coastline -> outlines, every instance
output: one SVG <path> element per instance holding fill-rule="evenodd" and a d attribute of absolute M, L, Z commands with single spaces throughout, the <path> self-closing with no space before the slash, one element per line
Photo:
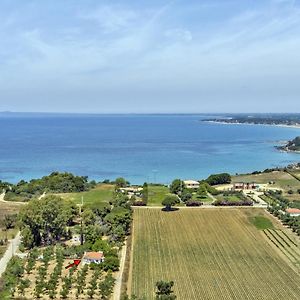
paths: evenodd
<path fill-rule="evenodd" d="M 276 127 L 293 128 L 300 129 L 300 125 L 294 125 L 276 124 L 270 124 L 258 123 L 240 122 L 230 122 L 220 121 L 206 120 L 208 121 L 203 121 L 201 122 L 208 123 L 220 124 L 227 125 L 242 125 L 259 126 L 269 126 Z"/>

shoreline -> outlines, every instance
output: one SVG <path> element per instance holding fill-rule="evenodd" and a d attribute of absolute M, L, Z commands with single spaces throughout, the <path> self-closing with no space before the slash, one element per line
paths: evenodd
<path fill-rule="evenodd" d="M 232 122 L 218 121 L 209 120 L 205 121 L 201 121 L 201 122 L 208 123 L 220 124 L 227 125 L 240 125 L 263 126 L 281 127 L 286 128 L 293 128 L 300 129 L 300 125 L 294 125 L 276 124 L 272 124 L 258 123 L 240 122 Z"/>

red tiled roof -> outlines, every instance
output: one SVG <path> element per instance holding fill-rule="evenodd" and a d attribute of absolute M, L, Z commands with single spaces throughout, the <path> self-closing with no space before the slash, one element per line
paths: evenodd
<path fill-rule="evenodd" d="M 84 256 L 84 259 L 97 260 L 99 260 L 103 258 L 104 257 L 103 252 L 86 252 Z"/>
<path fill-rule="evenodd" d="M 289 208 L 291 209 L 286 209 L 286 212 L 291 213 L 300 213 L 300 209 L 294 208 Z"/>

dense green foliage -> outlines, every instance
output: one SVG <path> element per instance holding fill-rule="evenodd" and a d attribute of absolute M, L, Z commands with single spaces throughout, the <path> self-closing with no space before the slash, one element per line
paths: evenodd
<path fill-rule="evenodd" d="M 174 285 L 174 282 L 172 281 L 168 282 L 162 281 L 160 281 L 156 283 L 157 292 L 156 290 L 156 300 L 172 300 L 176 299 L 176 295 L 174 293 L 172 289 Z"/>
<path fill-rule="evenodd" d="M 2 286 L 0 292 L 0 299 L 12 299 L 14 296 L 16 289 L 16 287 L 20 281 L 24 272 L 24 266 L 23 262 L 20 258 L 14 257 L 9 261 L 9 262 L 5 271 L 1 278 L 2 281 L 3 279 Z"/>
<path fill-rule="evenodd" d="M 231 178 L 230 174 L 226 173 L 221 173 L 219 174 L 214 174 L 209 176 L 205 181 L 210 185 L 227 184 L 229 184 L 231 182 Z"/>
<path fill-rule="evenodd" d="M 167 195 L 162 202 L 162 206 L 163 205 L 165 206 L 165 210 L 167 211 L 171 211 L 172 207 L 173 206 L 181 201 L 179 200 L 178 196 L 171 194 L 169 195 Z"/>
<path fill-rule="evenodd" d="M 175 194 L 180 195 L 185 187 L 185 186 L 183 181 L 179 179 L 174 179 L 169 188 L 171 193 Z"/>
<path fill-rule="evenodd" d="M 67 236 L 67 225 L 73 222 L 78 213 L 76 205 L 68 201 L 63 201 L 59 196 L 48 196 L 39 200 L 35 199 L 31 200 L 28 204 L 22 208 L 19 214 L 20 226 L 23 238 L 23 243 L 26 248 L 31 248 L 35 246 L 45 245 L 54 243 L 62 238 Z"/>
<path fill-rule="evenodd" d="M 76 176 L 70 173 L 64 173 L 54 172 L 48 176 L 45 176 L 40 179 L 34 179 L 29 182 L 23 180 L 15 185 L 11 185 L 7 192 L 5 196 L 5 200 L 10 201 L 27 201 L 33 198 L 41 196 L 44 193 L 57 193 L 80 192 L 85 191 L 95 186 L 96 183 L 93 181 L 89 183 L 87 177 L 83 176 Z"/>
<path fill-rule="evenodd" d="M 289 226 L 292 230 L 294 232 L 299 236 L 300 236 L 300 216 L 296 217 L 286 213 L 286 209 L 287 209 L 289 205 L 289 201 L 285 198 L 282 196 L 282 192 L 280 191 L 269 191 L 265 193 L 265 195 L 266 199 L 270 200 L 268 208 L 268 211 L 281 220 L 283 224 Z"/>

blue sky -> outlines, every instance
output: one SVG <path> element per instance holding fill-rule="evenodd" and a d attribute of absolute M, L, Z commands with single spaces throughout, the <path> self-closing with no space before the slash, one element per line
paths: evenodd
<path fill-rule="evenodd" d="M 252 0 L 162 1 L 124 0 L 120 1 L 84 0 L 0 0 L 0 110 L 23 111 L 120 113 L 137 112 L 260 112 L 299 112 L 300 83 L 300 5 L 298 0 Z"/>

